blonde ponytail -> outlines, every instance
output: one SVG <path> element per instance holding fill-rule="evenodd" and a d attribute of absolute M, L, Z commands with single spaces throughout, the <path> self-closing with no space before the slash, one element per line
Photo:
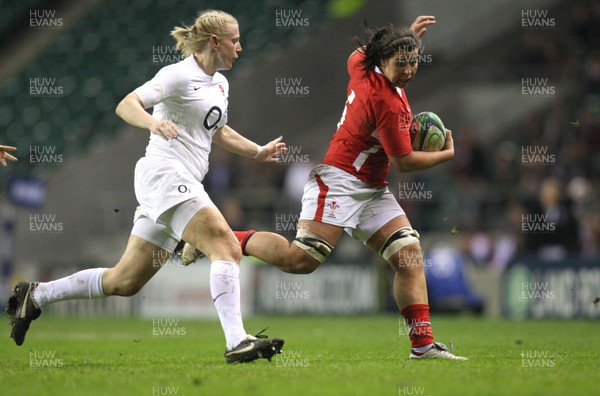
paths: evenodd
<path fill-rule="evenodd" d="M 196 52 L 201 52 L 207 44 L 211 36 L 216 36 L 219 38 L 225 37 L 229 32 L 228 25 L 233 24 L 237 24 L 237 20 L 231 15 L 223 11 L 215 10 L 206 10 L 200 12 L 194 24 L 190 27 L 186 26 L 182 27 L 177 26 L 171 31 L 171 35 L 176 41 L 176 49 L 182 52 L 185 58 Z"/>

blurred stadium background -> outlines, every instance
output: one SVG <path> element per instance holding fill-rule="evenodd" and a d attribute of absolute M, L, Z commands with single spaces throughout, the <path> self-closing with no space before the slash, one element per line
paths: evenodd
<path fill-rule="evenodd" d="M 6 300 L 14 283 L 23 279 L 50 280 L 87 267 L 110 267 L 120 258 L 130 230 L 136 202 L 133 190 L 133 167 L 145 149 L 148 133 L 128 126 L 113 113 L 119 100 L 167 64 L 179 60 L 168 32 L 174 26 L 193 21 L 198 10 L 212 8 L 227 10 L 239 19 L 244 52 L 232 71 L 224 72 L 230 82 L 229 125 L 259 143 L 283 134 L 292 152 L 281 165 L 266 166 L 214 149 L 205 186 L 234 229 L 251 228 L 276 231 L 293 238 L 305 175 L 322 157 L 341 113 L 346 96 L 347 75 L 345 65 L 354 36 L 365 38 L 360 25 L 409 24 L 418 14 L 436 15 L 438 23 L 425 34 L 422 61 L 416 80 L 406 89 L 414 112 L 435 111 L 455 134 L 456 156 L 452 162 L 422 173 L 398 175 L 391 171 L 390 190 L 397 195 L 416 229 L 421 232 L 433 309 L 448 312 L 472 312 L 490 317 L 600 317 L 600 310 L 592 302 L 600 292 L 600 183 L 600 2 L 581 0 L 400 1 L 332 0 L 180 1 L 172 0 L 0 0 L 0 144 L 17 146 L 19 161 L 0 171 L 0 295 Z M 397 312 L 389 292 L 391 273 L 383 261 L 346 236 L 326 265 L 310 275 L 289 276 L 247 258 L 242 265 L 244 314 L 259 313 L 347 313 Z M 184 269 L 172 260 L 136 297 L 58 304 L 49 309 L 56 314 L 216 317 L 208 291 L 208 266 L 203 261 Z"/>

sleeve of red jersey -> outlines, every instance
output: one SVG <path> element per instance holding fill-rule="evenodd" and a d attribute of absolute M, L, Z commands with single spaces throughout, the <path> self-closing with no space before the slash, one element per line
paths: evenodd
<path fill-rule="evenodd" d="M 400 121 L 406 119 L 406 114 L 399 113 L 392 111 L 386 102 L 385 98 L 373 94 L 372 102 L 373 110 L 377 129 L 380 141 L 388 157 L 397 156 L 403 156 L 409 154 L 413 151 L 410 136 L 410 125 Z"/>

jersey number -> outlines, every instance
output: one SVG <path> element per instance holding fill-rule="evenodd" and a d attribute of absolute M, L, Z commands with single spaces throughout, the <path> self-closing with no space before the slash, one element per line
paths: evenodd
<path fill-rule="evenodd" d="M 341 119 L 337 125 L 337 129 L 341 128 L 340 127 L 343 123 L 345 119 L 348 108 L 348 105 L 352 104 L 352 103 L 356 96 L 353 90 L 351 90 L 351 92 L 347 99 L 342 115 Z"/>
<path fill-rule="evenodd" d="M 382 146 L 380 145 L 375 145 L 368 150 L 365 150 L 360 153 L 353 163 L 353 165 L 358 173 L 366 161 L 370 154 L 376 153 Z M 344 121 L 347 113 L 348 107 L 352 103 L 356 96 L 354 91 L 351 90 L 346 102 L 342 115 L 340 122 L 337 125 L 338 131 Z"/>
<path fill-rule="evenodd" d="M 213 128 L 217 126 L 217 125 L 220 121 L 222 117 L 222 110 L 217 106 L 212 106 L 207 113 L 203 122 L 205 129 L 209 131 Z M 218 113 L 217 114 L 217 119 L 211 125 L 209 119 L 213 113 L 214 112 Z"/>
<path fill-rule="evenodd" d="M 357 157 L 353 163 L 353 165 L 358 173 L 366 161 L 370 154 L 373 154 L 379 151 L 382 147 L 381 145 L 377 144 L 367 150 L 362 151 Z"/>

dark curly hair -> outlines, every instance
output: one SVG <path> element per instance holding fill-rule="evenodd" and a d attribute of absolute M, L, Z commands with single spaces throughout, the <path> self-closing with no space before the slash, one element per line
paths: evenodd
<path fill-rule="evenodd" d="M 421 41 L 408 26 L 398 26 L 391 24 L 372 30 L 367 27 L 365 22 L 364 29 L 369 36 L 367 42 L 363 43 L 357 38 L 354 39 L 355 43 L 355 49 L 364 53 L 366 57 L 361 61 L 361 65 L 364 69 L 364 74 L 367 75 L 370 71 L 374 70 L 375 66 L 380 66 L 382 61 L 389 58 L 394 52 L 401 51 L 411 52 L 417 48 L 421 53 Z"/>

